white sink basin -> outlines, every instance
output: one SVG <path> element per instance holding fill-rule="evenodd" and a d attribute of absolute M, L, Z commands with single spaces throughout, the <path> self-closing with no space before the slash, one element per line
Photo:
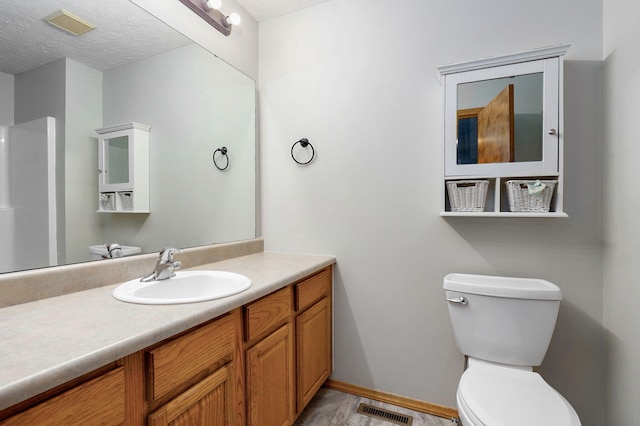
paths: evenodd
<path fill-rule="evenodd" d="M 141 282 L 139 278 L 122 283 L 113 291 L 113 295 L 116 299 L 126 302 L 142 304 L 176 304 L 197 302 L 223 298 L 242 292 L 251 287 L 252 283 L 248 277 L 235 273 L 223 271 L 201 270 L 203 271 L 177 271 L 176 276 L 166 280 L 146 282 Z"/>

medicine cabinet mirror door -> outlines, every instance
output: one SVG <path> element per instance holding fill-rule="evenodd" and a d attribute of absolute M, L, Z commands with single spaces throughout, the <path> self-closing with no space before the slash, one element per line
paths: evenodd
<path fill-rule="evenodd" d="M 130 132 L 126 131 L 117 131 L 101 137 L 99 143 L 99 188 L 100 192 L 109 191 L 131 190 L 133 185 L 132 182 L 133 157 L 131 148 Z"/>
<path fill-rule="evenodd" d="M 559 172 L 559 57 L 553 57 L 539 60 L 467 71 L 447 75 L 445 93 L 445 173 L 446 177 L 459 176 L 492 176 L 554 175 Z"/>
<path fill-rule="evenodd" d="M 115 189 L 115 185 L 121 185 L 130 186 L 130 175 L 129 134 L 106 138 L 103 141 L 103 146 L 100 147 L 101 163 L 102 167 L 101 172 L 102 187 L 106 190 Z"/>

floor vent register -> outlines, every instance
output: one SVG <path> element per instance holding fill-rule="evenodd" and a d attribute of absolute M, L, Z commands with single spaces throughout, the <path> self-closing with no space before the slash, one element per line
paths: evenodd
<path fill-rule="evenodd" d="M 361 403 L 358 408 L 357 413 L 371 417 L 389 422 L 394 424 L 411 426 L 413 422 L 413 417 L 401 414 L 369 405 Z"/>

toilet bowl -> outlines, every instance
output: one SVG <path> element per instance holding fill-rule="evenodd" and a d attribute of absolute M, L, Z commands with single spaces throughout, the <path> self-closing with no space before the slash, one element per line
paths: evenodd
<path fill-rule="evenodd" d="M 460 274 L 448 274 L 443 281 L 456 343 L 461 352 L 467 356 L 468 364 L 460 379 L 456 397 L 459 415 L 464 426 L 581 426 L 580 420 L 576 412 L 567 400 L 547 383 L 532 368 L 541 364 L 550 343 L 562 294 L 557 286 L 545 280 Z"/>
<path fill-rule="evenodd" d="M 494 364 L 471 358 L 468 366 L 460 380 L 456 396 L 459 415 L 463 426 L 581 426 L 578 415 L 570 404 L 537 373 L 527 369 Z"/>

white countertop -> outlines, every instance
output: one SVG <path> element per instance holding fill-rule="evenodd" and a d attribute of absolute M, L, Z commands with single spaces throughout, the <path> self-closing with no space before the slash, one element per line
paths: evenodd
<path fill-rule="evenodd" d="M 0 410 L 8 407 L 142 349 L 257 299 L 334 263 L 335 257 L 262 252 L 203 265 L 191 269 L 216 269 L 244 274 L 252 280 L 252 287 L 243 293 L 222 299 L 198 303 L 171 305 L 145 305 L 125 303 L 114 299 L 111 294 L 117 284 L 8 307 L 0 309 Z"/>

